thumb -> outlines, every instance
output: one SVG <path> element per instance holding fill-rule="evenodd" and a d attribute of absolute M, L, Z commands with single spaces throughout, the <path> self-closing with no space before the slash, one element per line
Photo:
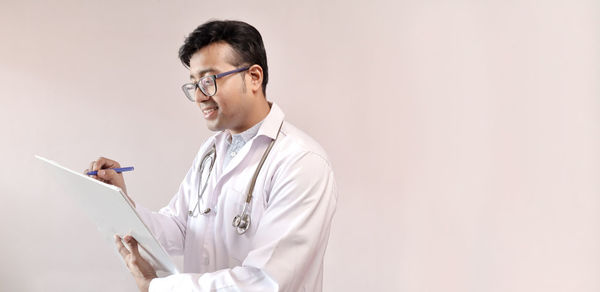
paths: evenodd
<path fill-rule="evenodd" d="M 111 169 L 101 169 L 103 170 L 98 170 L 97 176 L 102 179 L 106 181 L 112 181 L 115 176 L 117 175 L 116 171 L 115 171 Z"/>

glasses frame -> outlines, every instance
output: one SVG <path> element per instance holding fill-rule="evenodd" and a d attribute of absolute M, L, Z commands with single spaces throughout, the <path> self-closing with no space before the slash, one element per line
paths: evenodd
<path fill-rule="evenodd" d="M 217 84 L 216 79 L 218 79 L 235 73 L 242 72 L 248 70 L 252 66 L 246 66 L 229 71 L 217 74 L 205 76 L 201 78 L 196 82 L 192 82 L 183 84 L 181 88 L 184 92 L 184 93 L 188 100 L 195 102 L 195 94 L 196 90 L 200 89 L 203 94 L 208 97 L 214 96 L 217 92 Z M 204 88 L 199 85 L 206 79 L 212 79 L 215 87 L 214 93 L 210 94 L 206 93 Z M 190 92 L 185 88 L 190 86 L 194 86 L 194 96 L 190 96 Z"/>

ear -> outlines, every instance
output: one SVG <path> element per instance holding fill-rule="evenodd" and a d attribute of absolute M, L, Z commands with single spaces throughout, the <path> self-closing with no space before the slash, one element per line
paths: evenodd
<path fill-rule="evenodd" d="M 262 93 L 262 92 L 263 70 L 261 66 L 254 64 L 256 65 L 253 65 L 248 69 L 247 76 L 250 79 L 248 83 L 247 81 L 247 85 L 253 94 L 258 92 Z"/>

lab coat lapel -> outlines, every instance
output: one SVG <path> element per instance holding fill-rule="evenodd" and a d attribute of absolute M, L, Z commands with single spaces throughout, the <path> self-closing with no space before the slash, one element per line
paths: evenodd
<path fill-rule="evenodd" d="M 256 136 L 246 143 L 235 157 L 234 156 L 225 169 L 220 168 L 223 171 L 218 177 L 217 183 L 214 190 L 220 189 L 230 175 L 238 166 L 243 167 L 250 165 L 254 165 L 254 163 L 250 163 L 246 160 L 256 156 L 256 162 L 257 164 L 271 140 L 276 138 L 281 124 L 284 118 L 284 114 L 280 108 L 274 103 L 270 103 L 271 109 L 260 128 Z M 226 155 L 226 146 L 221 147 L 217 147 L 221 156 L 218 160 L 221 166 L 224 160 L 224 155 Z M 253 155 L 248 155 L 250 149 L 257 149 L 252 152 Z M 221 142 L 224 146 L 225 142 L 223 138 Z M 250 181 L 250 176 L 247 181 Z M 268 137 L 270 139 L 264 139 Z"/>

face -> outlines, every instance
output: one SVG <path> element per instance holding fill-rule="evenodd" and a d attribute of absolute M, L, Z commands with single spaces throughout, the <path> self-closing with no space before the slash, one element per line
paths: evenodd
<path fill-rule="evenodd" d="M 244 79 L 247 74 L 239 73 L 235 73 L 223 77 L 216 80 L 217 87 L 217 91 L 215 95 L 210 97 L 205 96 L 198 88 L 195 94 L 197 104 L 200 108 L 210 130 L 215 131 L 230 130 L 234 133 L 238 133 L 248 128 L 248 115 L 252 108 L 252 99 L 247 96 L 246 83 Z M 197 82 L 202 76 L 213 75 L 232 70 L 238 69 L 230 63 L 233 58 L 234 51 L 228 43 L 219 42 L 207 46 L 197 51 L 190 59 L 190 78 L 192 82 Z"/>

